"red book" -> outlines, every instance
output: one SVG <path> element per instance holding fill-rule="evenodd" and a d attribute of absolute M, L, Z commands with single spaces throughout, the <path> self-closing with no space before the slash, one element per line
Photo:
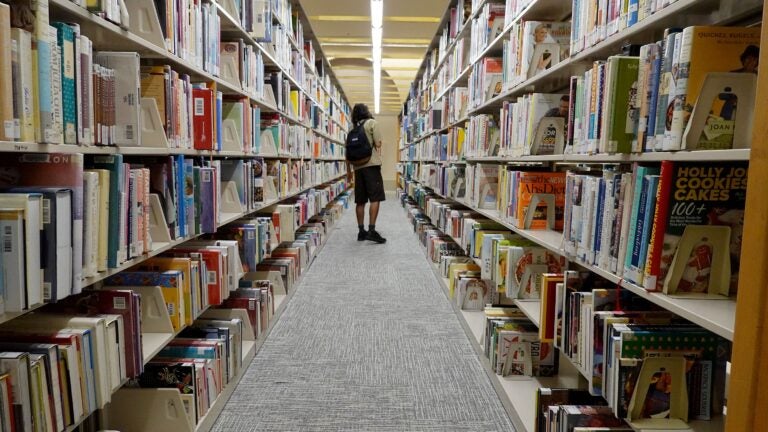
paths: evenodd
<path fill-rule="evenodd" d="M 231 297 L 224 300 L 218 308 L 223 309 L 245 309 L 248 315 L 251 326 L 255 337 L 259 338 L 259 330 L 261 318 L 261 311 L 262 307 L 260 298 L 248 297 Z M 266 310 L 263 317 L 267 318 Z"/>
<path fill-rule="evenodd" d="M 650 240 L 647 255 L 645 269 L 644 286 L 646 290 L 653 291 L 661 291 L 663 287 L 663 277 L 660 278 L 662 249 L 664 242 L 664 233 L 666 229 L 667 219 L 669 212 L 669 200 L 671 189 L 671 183 L 674 170 L 674 165 L 672 161 L 662 161 L 660 174 L 656 197 L 656 203 Z"/>
<path fill-rule="evenodd" d="M 212 89 L 205 89 L 195 88 L 193 91 L 193 100 L 194 102 L 193 109 L 194 149 L 200 150 L 214 150 L 215 140 L 213 117 L 213 110 L 214 98 Z"/>

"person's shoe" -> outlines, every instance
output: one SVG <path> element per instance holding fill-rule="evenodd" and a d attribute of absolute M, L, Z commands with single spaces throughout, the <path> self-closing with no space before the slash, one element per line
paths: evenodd
<path fill-rule="evenodd" d="M 368 233 L 367 231 L 363 230 L 364 231 L 359 231 L 357 239 L 359 241 L 363 241 L 367 239 Z"/>
<path fill-rule="evenodd" d="M 366 240 L 368 240 L 373 241 L 377 243 L 382 244 L 386 242 L 386 239 L 381 236 L 378 232 L 374 230 L 370 230 L 367 234 Z"/>

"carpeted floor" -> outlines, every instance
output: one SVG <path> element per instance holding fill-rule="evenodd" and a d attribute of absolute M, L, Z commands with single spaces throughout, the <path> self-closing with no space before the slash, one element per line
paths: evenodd
<path fill-rule="evenodd" d="M 389 241 L 384 245 L 356 241 L 357 232 L 354 208 L 350 208 L 304 278 L 295 295 L 258 354 L 213 428 L 218 431 L 514 431 L 513 427 L 478 358 L 432 271 L 399 203 L 391 195 L 382 207 L 377 228 Z"/>

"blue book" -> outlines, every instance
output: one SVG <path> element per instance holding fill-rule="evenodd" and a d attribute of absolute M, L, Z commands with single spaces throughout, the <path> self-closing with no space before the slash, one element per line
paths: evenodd
<path fill-rule="evenodd" d="M 645 136 L 646 141 L 644 151 L 653 151 L 653 146 L 651 145 L 654 141 L 657 117 L 657 106 L 659 95 L 659 87 L 661 75 L 661 69 L 662 59 L 664 54 L 663 49 L 663 42 L 655 54 L 654 60 L 651 65 L 650 76 L 649 80 L 650 86 L 650 100 L 647 126 Z"/>
<path fill-rule="evenodd" d="M 58 31 L 58 38 L 57 45 L 61 55 L 61 78 L 63 125 L 63 136 L 65 144 L 77 144 L 77 104 L 75 78 L 75 44 L 73 28 L 68 24 L 60 22 L 56 22 L 52 24 Z"/>
<path fill-rule="evenodd" d="M 192 159 L 184 159 L 184 176 L 185 176 L 183 185 L 186 217 L 186 223 L 188 231 L 190 235 L 195 235 L 199 234 L 196 224 L 195 199 L 194 165 Z"/>
<path fill-rule="evenodd" d="M 173 164 L 174 186 L 175 190 L 173 195 L 176 201 L 177 211 L 177 224 L 180 237 L 185 237 L 189 233 L 189 229 L 187 221 L 185 185 L 186 172 L 185 159 L 183 155 L 178 155 L 173 158 Z"/>
<path fill-rule="evenodd" d="M 649 175 L 644 178 L 644 182 L 646 190 L 646 201 L 644 218 L 642 222 L 641 245 L 639 256 L 638 268 L 641 280 L 644 271 L 651 233 L 653 225 L 653 219 L 655 212 L 657 192 L 660 175 Z M 640 279 L 637 283 L 643 283 Z"/>
<path fill-rule="evenodd" d="M 645 167 L 637 165 L 634 171 L 633 180 L 633 201 L 630 215 L 629 230 L 627 238 L 625 258 L 624 261 L 624 277 L 628 279 L 633 280 L 637 278 L 629 275 L 635 251 L 636 238 L 639 234 L 638 229 L 639 219 L 638 215 L 640 210 L 641 202 L 641 196 L 643 188 L 643 178 L 647 175 L 656 175 L 660 172 L 658 168 Z M 636 252 L 639 256 L 639 247 Z M 643 206 L 647 203 L 643 202 Z"/>
<path fill-rule="evenodd" d="M 627 21 L 627 28 L 637 23 L 639 18 L 638 13 L 639 15 L 639 0 L 629 0 L 628 14 Z"/>
<path fill-rule="evenodd" d="M 595 216 L 596 216 L 594 229 L 595 231 L 594 242 L 592 246 L 591 258 L 591 264 L 596 264 L 596 258 L 599 254 L 602 241 L 602 232 L 603 216 L 605 203 L 606 183 L 604 178 L 598 178 L 597 202 Z"/>

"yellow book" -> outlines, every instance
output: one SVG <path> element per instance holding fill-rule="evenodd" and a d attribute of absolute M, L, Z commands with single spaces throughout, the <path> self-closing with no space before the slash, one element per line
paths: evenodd
<path fill-rule="evenodd" d="M 138 268 L 142 270 L 157 271 L 171 271 L 175 270 L 181 272 L 183 276 L 182 287 L 182 297 L 184 304 L 179 308 L 180 322 L 190 324 L 194 321 L 191 315 L 192 302 L 191 277 L 192 273 L 191 264 L 192 260 L 188 258 L 154 257 L 140 264 Z"/>
<path fill-rule="evenodd" d="M 449 280 L 449 297 L 454 299 L 455 293 L 455 282 L 459 273 L 467 271 L 473 271 L 478 272 L 481 270 L 480 267 L 475 264 L 471 263 L 456 263 L 449 266 L 448 278 Z"/>
<path fill-rule="evenodd" d="M 292 108 L 294 116 L 298 118 L 300 109 L 298 108 L 300 107 L 299 102 L 299 91 L 297 90 L 292 90 L 290 94 L 291 104 L 292 102 Z"/>
<path fill-rule="evenodd" d="M 165 66 L 145 66 L 141 68 L 141 75 L 140 79 L 141 87 L 141 97 L 146 98 L 152 98 L 156 100 L 159 113 L 164 122 L 166 121 L 166 90 L 167 82 L 169 78 L 170 68 Z"/>
<path fill-rule="evenodd" d="M 760 40 L 760 27 L 748 27 L 691 26 L 682 31 L 679 68 L 688 70 L 687 80 L 683 77 L 677 80 L 675 89 L 676 97 L 671 121 L 670 142 L 665 144 L 664 150 L 676 150 L 680 149 L 685 129 L 700 93 L 707 74 L 715 72 L 729 72 L 757 74 Z M 728 108 L 712 115 L 719 117 L 732 116 L 738 101 L 734 101 Z"/>
<path fill-rule="evenodd" d="M 31 53 L 32 77 L 31 81 L 32 85 L 32 123 L 34 131 L 34 141 L 39 142 L 43 142 L 42 132 L 40 128 L 39 100 L 38 96 L 39 94 L 38 81 L 37 77 L 39 76 L 38 71 L 38 54 L 34 40 L 33 39 Z"/>

